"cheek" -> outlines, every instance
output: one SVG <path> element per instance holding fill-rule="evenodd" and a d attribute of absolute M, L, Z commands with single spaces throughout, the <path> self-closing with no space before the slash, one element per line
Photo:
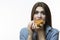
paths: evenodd
<path fill-rule="evenodd" d="M 42 17 L 44 20 L 46 16 L 44 15 L 42 15 Z"/>
<path fill-rule="evenodd" d="M 33 19 L 37 19 L 37 15 L 35 15 L 34 14 Z"/>

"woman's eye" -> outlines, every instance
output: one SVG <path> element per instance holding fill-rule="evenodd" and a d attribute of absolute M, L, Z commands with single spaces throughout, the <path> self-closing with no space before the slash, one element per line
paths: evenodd
<path fill-rule="evenodd" d="M 45 12 L 44 11 L 40 12 L 44 15 L 45 15 Z"/>
<path fill-rule="evenodd" d="M 39 11 L 35 11 L 35 14 L 39 13 L 37 12 Z"/>

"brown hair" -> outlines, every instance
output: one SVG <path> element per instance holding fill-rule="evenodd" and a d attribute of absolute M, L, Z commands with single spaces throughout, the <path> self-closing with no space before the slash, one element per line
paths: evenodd
<path fill-rule="evenodd" d="M 37 7 L 40 6 L 44 8 L 45 13 L 46 17 L 46 21 L 45 25 L 47 25 L 52 26 L 51 19 L 51 13 L 49 8 L 48 5 L 43 2 L 38 2 L 33 6 L 31 14 L 31 20 L 33 20 L 33 17 L 35 13 L 34 13 Z"/>

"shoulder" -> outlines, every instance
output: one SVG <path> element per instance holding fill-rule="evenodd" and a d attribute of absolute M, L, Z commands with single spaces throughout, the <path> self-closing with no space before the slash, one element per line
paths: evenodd
<path fill-rule="evenodd" d="M 25 33 L 29 30 L 26 28 L 22 28 L 20 31 L 20 33 Z"/>
<path fill-rule="evenodd" d="M 49 31 L 47 35 L 47 39 L 54 40 L 58 39 L 58 36 L 59 36 L 59 30 L 55 28 L 49 27 L 48 29 L 49 29 Z M 49 29 L 50 28 L 50 29 Z"/>
<path fill-rule="evenodd" d="M 52 33 L 59 33 L 59 31 L 57 29 L 53 28 L 51 30 Z"/>
<path fill-rule="evenodd" d="M 46 30 L 47 33 L 58 33 L 59 32 L 56 28 L 50 27 L 52 26 L 47 25 Z"/>
<path fill-rule="evenodd" d="M 20 31 L 20 35 L 22 35 L 27 36 L 28 34 L 28 29 L 26 28 L 22 28 Z"/>
<path fill-rule="evenodd" d="M 25 39 L 23 38 L 27 39 L 28 35 L 28 29 L 26 28 L 22 28 L 20 31 L 20 39 L 22 38 Z"/>
<path fill-rule="evenodd" d="M 23 31 L 27 30 L 26 26 L 25 28 L 22 28 L 21 31 Z"/>
<path fill-rule="evenodd" d="M 59 31 L 57 29 L 53 28 L 52 28 L 49 33 L 50 37 L 51 37 L 55 36 L 53 37 L 57 36 L 56 37 L 59 35 Z"/>
<path fill-rule="evenodd" d="M 22 28 L 20 31 L 20 40 L 25 40 L 26 39 L 27 40 L 28 34 L 28 29 L 26 28 Z"/>

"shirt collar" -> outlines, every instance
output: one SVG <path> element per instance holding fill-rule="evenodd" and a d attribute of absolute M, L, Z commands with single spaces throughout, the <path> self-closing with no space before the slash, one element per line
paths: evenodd
<path fill-rule="evenodd" d="M 52 28 L 51 26 L 47 25 L 46 28 L 46 36 L 48 33 Z"/>

